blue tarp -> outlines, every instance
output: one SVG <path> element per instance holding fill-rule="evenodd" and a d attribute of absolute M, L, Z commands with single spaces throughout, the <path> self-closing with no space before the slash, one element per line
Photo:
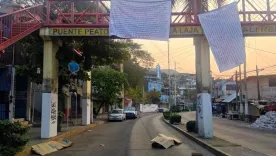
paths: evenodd
<path fill-rule="evenodd" d="M 11 81 L 12 67 L 8 67 L 6 68 L 0 68 L 0 91 L 10 91 L 11 87 Z"/>

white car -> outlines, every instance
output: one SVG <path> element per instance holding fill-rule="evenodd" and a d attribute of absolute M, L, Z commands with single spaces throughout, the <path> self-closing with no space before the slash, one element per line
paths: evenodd
<path fill-rule="evenodd" d="M 112 110 L 108 117 L 108 120 L 111 121 L 122 121 L 126 120 L 126 116 L 123 109 L 115 109 L 113 110 Z"/>
<path fill-rule="evenodd" d="M 136 107 L 127 107 L 124 109 L 126 116 L 126 118 L 129 119 L 129 118 L 136 119 L 138 116 L 138 114 L 135 108 Z"/>

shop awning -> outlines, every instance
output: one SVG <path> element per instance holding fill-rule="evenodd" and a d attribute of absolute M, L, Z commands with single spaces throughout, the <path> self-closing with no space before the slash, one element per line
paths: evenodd
<path fill-rule="evenodd" d="M 234 93 L 232 94 L 226 98 L 221 102 L 225 103 L 229 103 L 233 101 L 236 97 L 236 93 Z"/>

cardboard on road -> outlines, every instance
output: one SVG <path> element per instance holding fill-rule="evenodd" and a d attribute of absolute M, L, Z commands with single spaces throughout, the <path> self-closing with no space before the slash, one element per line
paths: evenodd
<path fill-rule="evenodd" d="M 66 148 L 72 145 L 72 142 L 70 140 L 64 139 L 60 139 L 56 141 L 50 141 L 48 142 L 35 145 L 32 146 L 32 150 L 38 154 L 40 155 L 44 155 L 55 152 L 64 148 Z"/>
<path fill-rule="evenodd" d="M 169 137 L 163 134 L 159 134 L 159 135 L 150 141 L 154 142 L 152 144 L 153 147 L 160 146 L 164 147 L 166 149 L 172 146 L 177 145 L 182 143 L 179 139 L 171 137 Z"/>

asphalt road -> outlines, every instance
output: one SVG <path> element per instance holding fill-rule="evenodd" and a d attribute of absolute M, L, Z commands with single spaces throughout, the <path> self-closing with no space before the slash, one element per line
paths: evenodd
<path fill-rule="evenodd" d="M 250 149 L 267 155 L 276 156 L 276 132 L 274 131 L 256 129 L 249 127 L 251 125 L 240 121 L 234 120 L 230 120 L 223 118 L 217 117 L 213 117 L 213 121 L 214 135 L 218 137 L 237 144 Z M 186 122 L 190 120 L 195 120 L 195 112 L 188 112 L 182 114 L 182 122 Z"/>
<path fill-rule="evenodd" d="M 197 152 L 201 153 L 205 156 L 211 156 L 211 154 L 204 149 L 188 139 L 164 123 L 161 119 L 161 114 L 155 114 L 151 115 L 147 115 L 135 120 L 129 120 L 122 122 L 112 122 L 96 127 L 90 131 L 76 136 L 72 138 L 73 146 L 51 154 L 49 155 L 54 156 L 74 156 L 78 155 L 83 156 L 158 156 L 191 156 L 191 152 Z M 166 149 L 153 149 L 151 146 L 151 139 L 158 135 L 160 133 L 164 134 L 168 136 L 174 136 L 183 141 L 183 144 Z"/>

